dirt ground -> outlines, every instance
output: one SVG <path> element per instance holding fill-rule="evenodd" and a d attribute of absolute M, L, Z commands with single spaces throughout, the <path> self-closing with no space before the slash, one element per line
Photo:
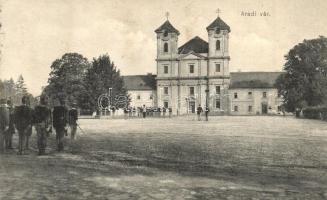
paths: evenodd
<path fill-rule="evenodd" d="M 211 117 L 209 122 L 195 120 L 193 116 L 167 119 L 148 118 L 144 119 L 82 119 L 78 122 L 85 132 L 78 131 L 78 137 L 72 144 L 68 136 L 65 141 L 66 145 L 63 153 L 56 152 L 54 144 L 54 134 L 49 139 L 48 156 L 37 156 L 35 131 L 32 136 L 31 147 L 27 155 L 20 156 L 16 155 L 17 149 L 12 150 L 0 156 L 0 199 L 28 199 L 32 200 L 69 199 L 174 199 L 318 199 L 327 199 L 327 126 L 326 122 L 312 120 L 298 119 L 291 117 L 271 117 L 267 116 L 241 117 L 232 116 L 216 117 Z M 17 134 L 13 143 L 17 145 Z"/>

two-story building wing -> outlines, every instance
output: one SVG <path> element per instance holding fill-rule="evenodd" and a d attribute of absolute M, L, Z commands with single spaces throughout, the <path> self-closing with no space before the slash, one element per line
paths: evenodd
<path fill-rule="evenodd" d="M 228 112 L 228 94 L 227 92 L 230 78 L 229 67 L 229 62 L 230 58 L 228 49 L 230 28 L 222 19 L 218 17 L 207 27 L 208 37 L 208 42 L 197 36 L 178 48 L 178 40 L 179 32 L 168 20 L 155 31 L 157 35 L 157 99 L 158 107 L 171 107 L 174 114 L 194 113 L 199 105 L 203 107 L 208 106 L 211 112 Z"/>

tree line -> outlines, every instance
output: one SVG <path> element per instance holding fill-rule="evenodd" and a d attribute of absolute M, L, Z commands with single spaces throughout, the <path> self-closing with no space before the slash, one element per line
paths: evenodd
<path fill-rule="evenodd" d="M 24 96 L 29 96 L 30 102 L 33 106 L 35 103 L 35 99 L 32 94 L 29 93 L 25 83 L 24 79 L 22 75 L 19 75 L 19 76 L 16 82 L 11 78 L 8 80 L 5 79 L 1 80 L 0 78 L 0 98 L 4 98 L 8 100 L 11 100 L 14 105 L 20 105 L 21 103 L 21 98 Z"/>
<path fill-rule="evenodd" d="M 81 110 L 86 110 L 93 111 L 97 109 L 97 102 L 98 98 L 101 94 L 108 93 L 108 89 L 112 87 L 112 96 L 118 95 L 127 95 L 127 91 L 124 87 L 124 82 L 119 70 L 110 58 L 108 54 L 102 55 L 90 61 L 82 55 L 77 53 L 65 53 L 62 57 L 55 60 L 51 65 L 51 71 L 48 80 L 48 85 L 44 87 L 42 93 L 48 95 L 52 101 L 49 103 L 56 104 L 56 100 L 62 98 L 66 99 L 68 105 L 75 102 Z"/>

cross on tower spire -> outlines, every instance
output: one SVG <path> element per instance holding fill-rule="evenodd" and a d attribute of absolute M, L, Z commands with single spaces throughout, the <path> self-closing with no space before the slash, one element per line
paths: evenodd
<path fill-rule="evenodd" d="M 221 12 L 222 11 L 218 8 L 216 11 L 217 15 L 218 18 L 219 16 L 219 15 Z"/>
<path fill-rule="evenodd" d="M 166 12 L 165 14 L 167 21 L 169 18 L 169 12 Z"/>

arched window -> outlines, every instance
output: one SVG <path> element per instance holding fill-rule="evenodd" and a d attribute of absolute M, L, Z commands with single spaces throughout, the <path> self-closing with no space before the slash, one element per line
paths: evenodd
<path fill-rule="evenodd" d="M 217 40 L 216 43 L 216 50 L 220 50 L 220 40 Z"/>
<path fill-rule="evenodd" d="M 168 52 L 168 43 L 164 43 L 164 52 Z"/>

